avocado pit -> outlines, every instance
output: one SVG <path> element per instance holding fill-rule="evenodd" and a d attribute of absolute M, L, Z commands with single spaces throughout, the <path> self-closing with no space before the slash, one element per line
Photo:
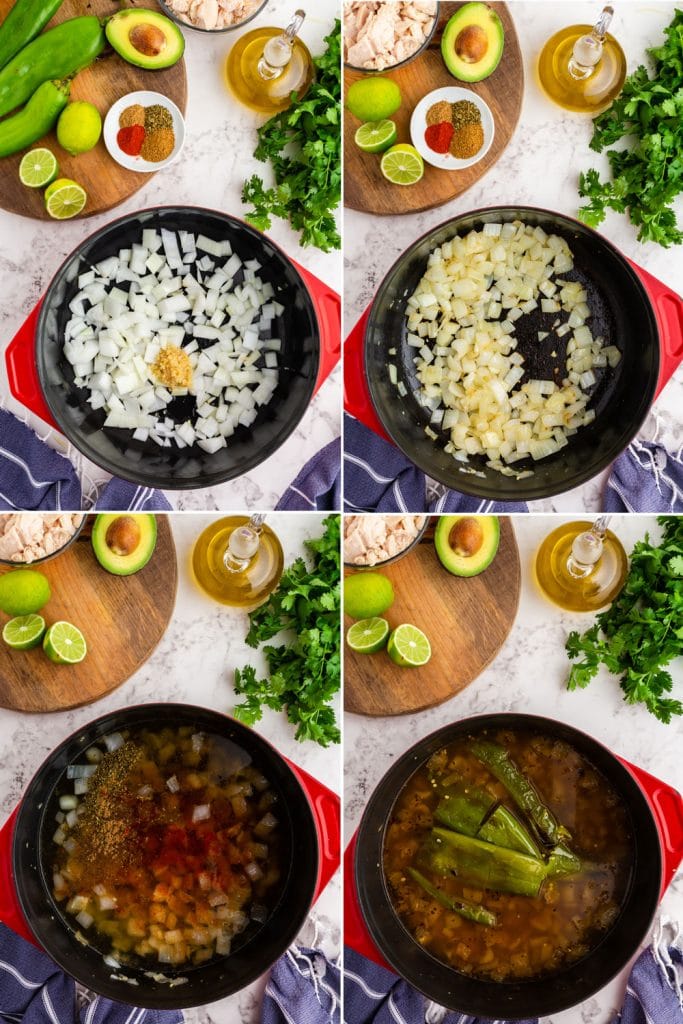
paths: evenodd
<path fill-rule="evenodd" d="M 479 25 L 468 25 L 460 31 L 455 41 L 455 51 L 457 56 L 466 63 L 477 63 L 484 59 L 489 45 L 486 32 Z"/>
<path fill-rule="evenodd" d="M 478 521 L 472 517 L 465 517 L 458 520 L 450 531 L 448 538 L 449 545 L 456 554 L 462 557 L 469 558 L 476 554 L 481 548 L 484 537 L 482 528 Z"/>
<path fill-rule="evenodd" d="M 139 526 L 132 516 L 122 516 L 116 518 L 110 525 L 105 534 L 105 541 L 108 547 L 114 554 L 124 557 L 130 555 L 137 547 L 140 541 L 141 533 Z"/>
<path fill-rule="evenodd" d="M 165 33 L 158 27 L 148 23 L 145 23 L 134 26 L 129 34 L 129 39 L 132 46 L 136 51 L 146 57 L 156 57 L 160 55 L 167 46 L 167 39 Z"/>

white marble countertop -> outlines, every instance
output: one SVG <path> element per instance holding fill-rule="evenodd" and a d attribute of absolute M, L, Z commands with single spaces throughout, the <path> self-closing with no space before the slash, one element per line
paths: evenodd
<path fill-rule="evenodd" d="M 663 726 L 641 706 L 625 705 L 618 682 L 603 671 L 587 690 L 570 693 L 565 689 L 569 663 L 564 650 L 564 641 L 570 629 L 586 629 L 593 616 L 567 613 L 544 600 L 530 573 L 535 552 L 542 539 L 558 524 L 558 518 L 516 516 L 514 522 L 522 569 L 522 589 L 518 615 L 507 641 L 497 658 L 470 686 L 448 702 L 418 715 L 376 719 L 346 714 L 344 740 L 345 844 L 356 829 L 368 798 L 393 761 L 414 743 L 448 722 L 476 714 L 511 711 L 545 715 L 584 730 L 615 752 L 679 789 L 683 789 L 683 766 L 681 762 L 682 719 Z M 626 976 L 625 970 L 612 983 L 580 1006 L 541 1020 L 541 1024 L 612 1024 L 614 1011 L 622 1005 Z M 628 550 L 646 531 L 658 538 L 660 529 L 653 517 L 615 517 L 611 525 Z M 679 872 L 663 899 L 660 911 L 683 923 L 683 870 Z M 683 695 L 683 658 L 672 665 L 676 697 Z"/>
<path fill-rule="evenodd" d="M 565 25 L 595 21 L 601 5 L 584 2 L 513 0 L 509 3 L 524 59 L 525 88 L 522 110 L 515 134 L 499 161 L 466 193 L 445 205 L 423 214 L 382 218 L 347 210 L 344 212 L 345 336 L 369 304 L 374 293 L 392 264 L 413 241 L 436 225 L 471 210 L 486 206 L 523 204 L 540 206 L 575 217 L 581 201 L 577 193 L 578 173 L 589 168 L 607 169 L 607 159 L 588 149 L 592 128 L 590 117 L 566 112 L 546 98 L 536 80 L 536 59 L 547 37 Z M 626 52 L 629 73 L 645 60 L 645 47 L 661 44 L 663 29 L 673 18 L 675 3 L 623 1 L 616 5 L 611 30 Z M 599 230 L 627 256 L 680 293 L 683 289 L 683 246 L 664 249 L 652 243 L 641 244 L 626 216 L 610 213 Z M 679 448 L 682 438 L 680 411 L 683 401 L 683 368 L 679 368 L 653 407 L 640 435 L 649 440 L 656 435 L 671 451 Z M 530 510 L 568 512 L 583 509 L 598 511 L 606 472 L 581 487 L 553 498 L 530 503 Z M 680 222 L 683 215 L 683 199 L 676 204 Z"/>
<path fill-rule="evenodd" d="M 119 216 L 151 206 L 167 204 L 203 205 L 243 217 L 246 209 L 240 198 L 243 181 L 255 173 L 270 182 L 270 167 L 251 157 L 257 141 L 255 129 L 266 119 L 236 103 L 223 79 L 224 61 L 231 46 L 246 31 L 262 25 L 286 26 L 296 6 L 285 0 L 270 0 L 262 12 L 242 30 L 214 35 L 185 29 L 188 90 L 185 148 L 181 159 L 165 170 L 150 177 L 140 191 L 111 212 L 80 220 L 54 223 L 27 219 L 0 211 L 0 349 L 1 353 L 41 296 L 64 258 L 88 235 Z M 307 460 L 340 433 L 340 371 L 339 366 L 321 388 L 296 430 L 271 458 L 235 481 L 203 490 L 167 493 L 170 503 L 179 509 L 272 508 Z M 341 253 L 324 254 L 312 248 L 302 248 L 287 222 L 275 218 L 268 234 L 294 259 L 337 291 L 341 291 Z M 339 8 L 337 0 L 319 0 L 309 9 L 300 35 L 315 56 L 322 51 L 322 39 L 331 29 Z M 72 458 L 82 478 L 84 493 L 92 493 L 92 482 L 101 483 L 109 476 L 72 449 L 61 435 L 51 432 L 48 441 Z M 23 418 L 27 412 L 10 396 L 3 361 L 0 371 L 0 404 Z M 43 437 L 48 429 L 39 418 L 29 415 L 28 422 Z"/>
<path fill-rule="evenodd" d="M 174 614 L 165 635 L 148 661 L 119 689 L 96 703 L 76 710 L 46 715 L 31 715 L 0 709 L 0 822 L 4 822 L 42 761 L 60 741 L 84 724 L 119 707 L 162 700 L 192 703 L 228 713 L 237 701 L 232 687 L 233 669 L 250 662 L 259 671 L 265 667 L 261 654 L 243 644 L 248 624 L 246 614 L 217 604 L 201 592 L 190 578 L 189 561 L 193 542 L 212 517 L 191 513 L 171 518 L 177 552 L 179 584 Z M 341 787 L 341 758 L 338 747 L 322 748 L 310 742 L 298 743 L 284 714 L 266 710 L 262 722 L 256 727 L 280 752 L 338 793 Z M 315 903 L 297 942 L 321 945 L 331 957 L 339 954 L 341 881 L 338 871 Z M 235 995 L 214 1004 L 185 1011 L 186 1024 L 257 1024 L 265 976 Z M 273 514 L 268 519 L 282 542 L 286 565 L 303 552 L 303 539 L 321 536 L 323 515 Z"/>

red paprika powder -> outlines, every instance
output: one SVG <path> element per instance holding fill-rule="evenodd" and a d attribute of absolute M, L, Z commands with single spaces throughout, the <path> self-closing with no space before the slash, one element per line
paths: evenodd
<path fill-rule="evenodd" d="M 133 125 L 121 128 L 117 134 L 117 143 L 122 151 L 128 155 L 135 156 L 139 155 L 145 138 L 145 130 L 143 126 L 138 124 Z"/>
<path fill-rule="evenodd" d="M 444 154 L 448 152 L 451 140 L 454 133 L 454 125 L 450 122 L 440 122 L 426 127 L 425 136 L 425 141 L 428 147 L 437 153 Z"/>

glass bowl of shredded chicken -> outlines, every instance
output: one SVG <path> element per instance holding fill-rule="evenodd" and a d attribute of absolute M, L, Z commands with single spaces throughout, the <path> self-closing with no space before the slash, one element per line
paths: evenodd
<path fill-rule="evenodd" d="M 343 7 L 343 50 L 345 66 L 351 70 L 369 74 L 396 70 L 418 57 L 430 44 L 439 20 L 439 3 L 434 0 L 356 0 L 345 0 Z"/>
<path fill-rule="evenodd" d="M 357 570 L 383 568 L 408 554 L 420 542 L 428 524 L 428 516 L 407 514 L 360 514 L 362 515 L 344 515 L 343 548 L 344 564 L 347 569 Z"/>
<path fill-rule="evenodd" d="M 63 553 L 78 537 L 85 523 L 86 516 L 81 513 L 20 512 L 16 513 L 0 514 L 0 565 L 10 566 L 14 568 L 39 565 Z"/>
<path fill-rule="evenodd" d="M 269 0 L 159 0 L 159 4 L 164 13 L 181 26 L 205 32 L 226 32 L 243 26 L 257 16 Z"/>

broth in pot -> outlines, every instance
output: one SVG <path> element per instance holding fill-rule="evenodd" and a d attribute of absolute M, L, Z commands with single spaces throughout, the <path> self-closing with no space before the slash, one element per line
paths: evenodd
<path fill-rule="evenodd" d="M 435 957 L 463 974 L 500 983 L 551 976 L 594 950 L 616 920 L 629 885 L 633 856 L 630 816 L 623 800 L 587 759 L 567 742 L 524 730 L 498 729 L 472 733 L 438 751 L 412 775 L 394 804 L 384 840 L 384 872 L 395 911 L 412 937 Z"/>

